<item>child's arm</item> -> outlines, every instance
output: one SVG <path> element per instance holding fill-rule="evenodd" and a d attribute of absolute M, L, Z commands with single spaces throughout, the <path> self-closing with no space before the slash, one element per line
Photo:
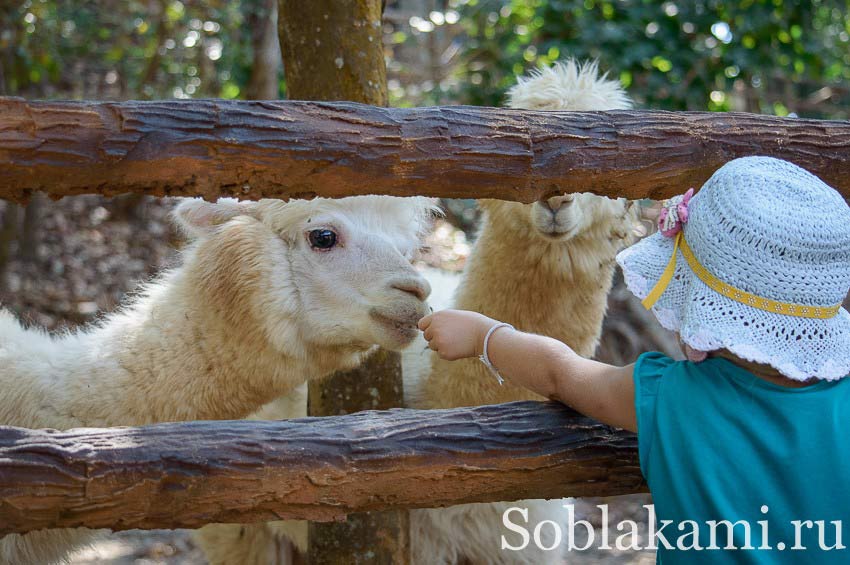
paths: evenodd
<path fill-rule="evenodd" d="M 617 367 L 583 358 L 566 345 L 554 339 L 512 330 L 506 327 L 495 330 L 488 341 L 488 358 L 504 377 L 545 397 L 562 402 L 582 413 L 609 425 L 636 432 L 636 419 L 634 403 L 633 366 Z M 444 310 L 425 317 L 418 324 L 430 346 L 444 359 L 453 360 L 481 355 L 485 334 L 497 321 L 474 312 L 455 310 Z"/>

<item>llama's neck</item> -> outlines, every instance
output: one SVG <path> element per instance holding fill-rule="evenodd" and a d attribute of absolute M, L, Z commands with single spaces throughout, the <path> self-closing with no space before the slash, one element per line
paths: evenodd
<path fill-rule="evenodd" d="M 591 356 L 596 348 L 607 303 L 607 295 L 611 287 L 615 255 L 621 241 L 609 239 L 609 226 L 599 226 L 586 235 L 564 242 L 543 243 L 533 235 L 490 223 L 485 219 L 481 233 L 468 263 L 454 303 L 456 308 L 473 310 L 512 324 L 518 329 L 553 337 L 569 345 L 581 355 Z M 499 387 L 491 373 L 476 359 L 448 362 L 433 354 L 430 373 L 416 393 L 418 406 L 425 408 L 443 408 L 488 404 L 540 398 L 528 390 L 508 382 Z"/>
<path fill-rule="evenodd" d="M 486 219 L 454 302 L 456 307 L 477 311 L 512 324 L 519 329 L 553 337 L 568 344 L 580 354 L 586 356 L 593 355 L 600 336 L 615 265 L 614 257 L 622 242 L 609 238 L 607 225 L 564 242 L 542 243 L 535 234 L 520 232 L 491 224 Z"/>
<path fill-rule="evenodd" d="M 225 295 L 213 296 L 193 277 L 195 273 L 185 268 L 169 274 L 149 288 L 149 293 L 124 312 L 109 317 L 100 328 L 61 339 L 56 345 L 58 358 L 51 364 L 62 371 L 61 380 L 57 379 L 57 404 L 73 426 L 138 425 L 157 422 L 211 419 L 233 419 L 245 417 L 276 397 L 286 394 L 305 380 L 356 364 L 360 357 L 359 351 L 351 349 L 309 347 L 293 338 L 290 351 L 283 353 L 271 348 L 260 326 L 247 310 L 233 316 L 231 301 L 239 289 L 220 289 Z M 223 309 L 232 315 L 222 315 Z"/>

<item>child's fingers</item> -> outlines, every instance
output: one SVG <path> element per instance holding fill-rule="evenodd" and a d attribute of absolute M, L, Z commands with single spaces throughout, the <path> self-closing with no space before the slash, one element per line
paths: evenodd
<path fill-rule="evenodd" d="M 423 331 L 427 329 L 430 325 L 433 317 L 433 313 L 423 317 L 419 320 L 417 325 L 419 329 Z"/>
<path fill-rule="evenodd" d="M 430 342 L 433 339 L 434 335 L 434 329 L 429 326 L 424 330 L 423 335 L 425 340 Z"/>

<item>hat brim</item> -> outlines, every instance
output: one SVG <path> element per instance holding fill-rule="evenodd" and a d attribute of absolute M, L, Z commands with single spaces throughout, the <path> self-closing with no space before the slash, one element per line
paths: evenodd
<path fill-rule="evenodd" d="M 682 341 L 695 349 L 705 352 L 724 349 L 743 359 L 773 367 L 789 378 L 800 381 L 816 378 L 827 380 L 839 379 L 850 375 L 850 314 L 843 308 L 831 319 L 804 318 L 772 313 L 735 301 L 714 291 L 695 275 L 679 251 L 672 281 L 657 302 L 651 309 L 662 326 L 679 334 Z M 621 252 L 617 257 L 629 290 L 639 298 L 644 299 L 662 276 L 674 249 L 674 240 L 657 232 Z"/>

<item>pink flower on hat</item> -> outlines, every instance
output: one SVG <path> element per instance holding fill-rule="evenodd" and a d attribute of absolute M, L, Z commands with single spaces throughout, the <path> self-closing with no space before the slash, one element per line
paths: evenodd
<path fill-rule="evenodd" d="M 659 229 L 663 235 L 670 238 L 674 237 L 681 231 L 683 226 L 688 220 L 688 205 L 694 193 L 694 188 L 690 188 L 684 195 L 677 196 L 665 201 L 658 218 L 658 225 Z"/>

